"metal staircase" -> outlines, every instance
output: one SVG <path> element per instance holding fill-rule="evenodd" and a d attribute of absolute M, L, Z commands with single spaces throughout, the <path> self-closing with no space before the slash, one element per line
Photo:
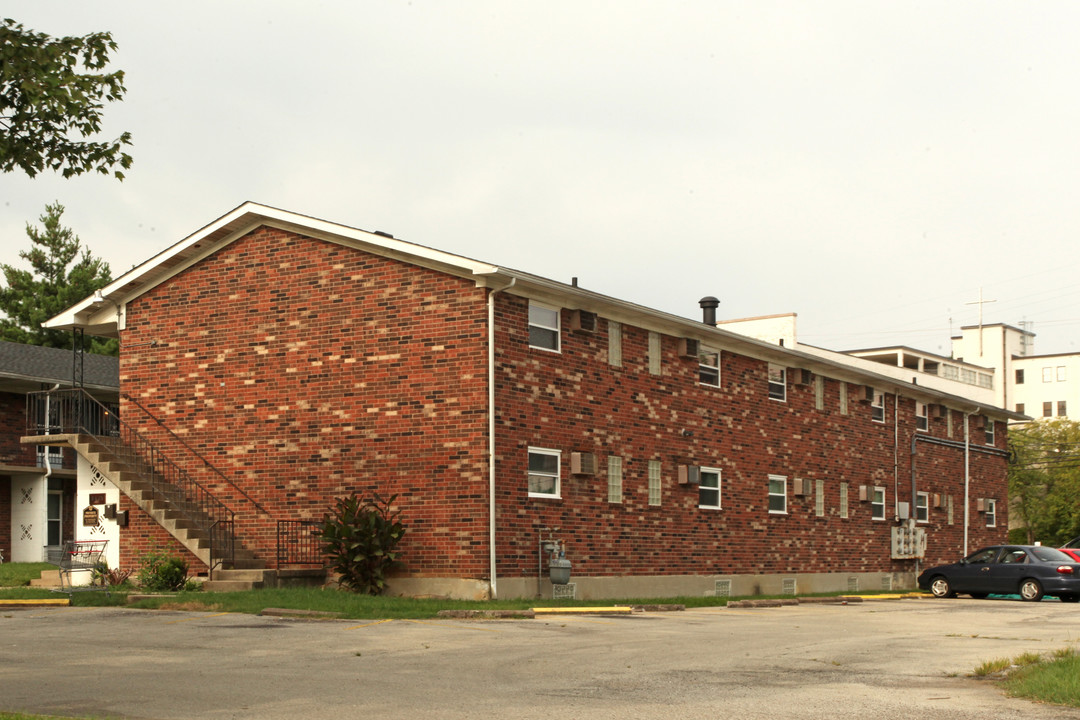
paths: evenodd
<path fill-rule="evenodd" d="M 102 404 L 80 388 L 34 393 L 27 395 L 27 435 L 22 442 L 55 445 L 61 442 L 70 446 L 134 502 L 140 508 L 210 569 L 212 580 L 223 582 L 231 569 L 257 570 L 266 565 L 237 539 L 235 513 L 182 467 L 167 457 L 144 436 L 119 418 L 117 411 Z M 245 575 L 243 582 L 264 582 Z"/>

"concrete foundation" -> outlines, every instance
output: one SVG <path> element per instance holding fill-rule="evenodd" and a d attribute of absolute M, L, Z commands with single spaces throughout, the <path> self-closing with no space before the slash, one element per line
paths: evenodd
<path fill-rule="evenodd" d="M 892 590 L 910 590 L 915 588 L 914 573 L 873 573 L 795 573 L 779 575 L 726 575 L 704 576 L 684 575 L 620 577 L 571 577 L 572 597 L 579 600 L 664 598 L 685 596 L 694 597 L 805 594 L 833 592 L 858 592 Z M 486 601 L 490 596 L 488 582 L 481 580 L 434 578 L 395 578 L 389 582 L 388 594 L 403 596 L 431 596 Z M 497 598 L 502 599 L 525 598 L 553 598 L 552 582 L 545 578 L 538 585 L 536 577 L 527 578 L 500 578 L 497 583 Z M 569 591 L 570 587 L 562 589 L 564 596 Z"/>

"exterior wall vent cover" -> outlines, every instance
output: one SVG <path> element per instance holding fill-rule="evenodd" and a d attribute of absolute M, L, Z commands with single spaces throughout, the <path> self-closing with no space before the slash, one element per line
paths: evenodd
<path fill-rule="evenodd" d="M 731 597 L 731 591 L 732 581 L 729 579 L 724 579 L 722 580 L 716 580 L 714 594 L 715 597 Z"/>
<path fill-rule="evenodd" d="M 784 578 L 782 582 L 782 594 L 789 595 L 793 595 L 797 594 L 797 578 Z"/>
<path fill-rule="evenodd" d="M 893 587 L 893 579 L 891 575 L 883 575 L 881 582 L 881 589 L 887 591 L 892 591 Z"/>
<path fill-rule="evenodd" d="M 576 583 L 568 583 L 564 584 L 557 584 L 552 586 L 552 599 L 576 599 Z"/>
<path fill-rule="evenodd" d="M 856 576 L 849 576 L 847 580 L 847 592 L 858 592 L 859 588 L 859 578 Z"/>

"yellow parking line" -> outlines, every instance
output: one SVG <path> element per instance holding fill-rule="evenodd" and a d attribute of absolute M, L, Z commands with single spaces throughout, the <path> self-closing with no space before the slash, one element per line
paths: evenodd
<path fill-rule="evenodd" d="M 227 612 L 223 612 L 210 615 L 205 615 L 181 619 L 167 622 L 166 624 L 175 624 L 187 622 L 207 618 L 217 617 L 232 614 Z"/>

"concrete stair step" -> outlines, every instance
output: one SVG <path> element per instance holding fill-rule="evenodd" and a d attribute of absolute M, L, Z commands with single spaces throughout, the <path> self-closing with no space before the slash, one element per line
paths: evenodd
<path fill-rule="evenodd" d="M 60 575 L 59 570 L 43 570 L 38 578 L 30 580 L 30 587 L 45 588 L 56 588 L 61 586 Z"/>

